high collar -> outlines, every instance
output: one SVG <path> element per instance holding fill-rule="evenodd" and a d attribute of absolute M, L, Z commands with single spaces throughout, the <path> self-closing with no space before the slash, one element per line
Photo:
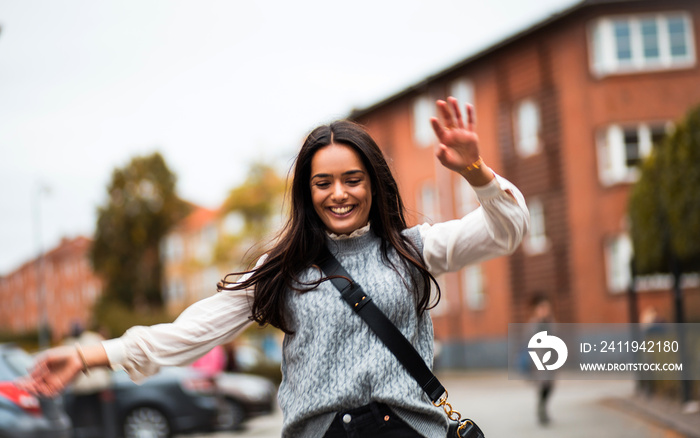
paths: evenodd
<path fill-rule="evenodd" d="M 370 228 L 370 224 L 369 221 L 366 225 L 353 231 L 352 233 L 348 234 L 340 234 L 340 235 L 333 233 L 327 232 L 327 233 L 331 240 L 342 240 L 349 239 L 361 236 L 369 232 Z"/>
<path fill-rule="evenodd" d="M 371 228 L 370 224 L 367 225 L 347 235 L 338 236 L 330 233 L 327 234 L 327 245 L 330 252 L 337 256 L 340 254 L 351 254 L 366 251 L 378 237 L 374 233 Z"/>

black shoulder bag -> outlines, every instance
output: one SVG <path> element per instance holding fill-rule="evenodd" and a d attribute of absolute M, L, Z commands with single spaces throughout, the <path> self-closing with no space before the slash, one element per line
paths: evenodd
<path fill-rule="evenodd" d="M 448 393 L 425 363 L 420 355 L 413 346 L 373 302 L 367 293 L 363 291 L 361 286 L 353 280 L 349 274 L 329 251 L 325 251 L 323 260 L 319 265 L 326 275 L 340 292 L 342 297 L 346 302 L 370 327 L 379 338 L 397 358 L 425 392 L 436 407 L 442 407 L 450 421 L 447 438 L 484 438 L 484 434 L 472 419 L 461 419 L 460 413 L 453 410 L 451 405 L 447 401 Z"/>

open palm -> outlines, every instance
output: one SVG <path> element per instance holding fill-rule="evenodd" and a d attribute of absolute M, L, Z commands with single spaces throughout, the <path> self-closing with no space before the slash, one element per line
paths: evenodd
<path fill-rule="evenodd" d="M 436 154 L 442 165 L 453 171 L 460 172 L 479 159 L 478 137 L 475 131 L 474 111 L 472 105 L 466 104 L 466 124 L 456 98 L 450 97 L 446 102 L 441 100 L 437 101 L 437 106 L 439 118 L 431 117 L 431 123 L 439 142 Z"/>

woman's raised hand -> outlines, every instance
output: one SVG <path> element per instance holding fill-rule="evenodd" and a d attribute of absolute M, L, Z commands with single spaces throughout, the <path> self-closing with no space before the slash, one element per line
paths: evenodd
<path fill-rule="evenodd" d="M 64 346 L 50 349 L 39 355 L 29 375 L 17 382 L 18 386 L 34 394 L 50 397 L 54 397 L 61 393 L 70 382 L 74 380 L 77 374 L 83 370 L 83 364 L 77 351 L 76 347 Z"/>
<path fill-rule="evenodd" d="M 474 110 L 472 104 L 466 104 L 466 124 L 457 101 L 454 97 L 449 97 L 446 101 L 438 100 L 436 104 L 439 118 L 434 117 L 430 120 L 434 131 L 439 141 L 436 152 L 437 157 L 443 166 L 464 176 L 472 185 L 482 185 L 488 183 L 493 177 L 492 172 L 480 162 L 479 141 L 475 129 L 475 123 Z"/>

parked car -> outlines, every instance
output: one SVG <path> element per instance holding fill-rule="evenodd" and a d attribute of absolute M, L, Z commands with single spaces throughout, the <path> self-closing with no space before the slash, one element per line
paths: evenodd
<path fill-rule="evenodd" d="M 222 407 L 222 402 L 218 395 L 213 379 L 196 370 L 189 368 L 165 367 L 157 374 L 148 378 L 140 384 L 135 384 L 124 371 L 112 372 L 112 382 L 110 388 L 96 395 L 75 394 L 69 388 L 64 395 L 66 409 L 73 420 L 76 438 L 103 438 L 103 430 L 117 431 L 114 436 L 129 438 L 164 438 L 174 435 L 213 431 L 217 429 Z M 105 415 L 100 414 L 107 407 Z M 110 421 L 116 426 L 111 428 Z"/>
<path fill-rule="evenodd" d="M 19 388 L 13 383 L 16 379 L 26 374 L 33 362 L 31 356 L 19 347 L 12 344 L 0 344 L 0 438 L 71 438 L 71 422 L 63 407 L 62 401 L 60 397 L 54 399 L 38 398 Z"/>
<path fill-rule="evenodd" d="M 271 413 L 276 405 L 276 387 L 269 379 L 258 376 L 248 374 L 224 372 L 215 376 L 217 388 L 224 400 L 224 410 L 220 416 L 219 427 L 223 430 L 239 430 L 245 422 L 254 417 Z"/>

